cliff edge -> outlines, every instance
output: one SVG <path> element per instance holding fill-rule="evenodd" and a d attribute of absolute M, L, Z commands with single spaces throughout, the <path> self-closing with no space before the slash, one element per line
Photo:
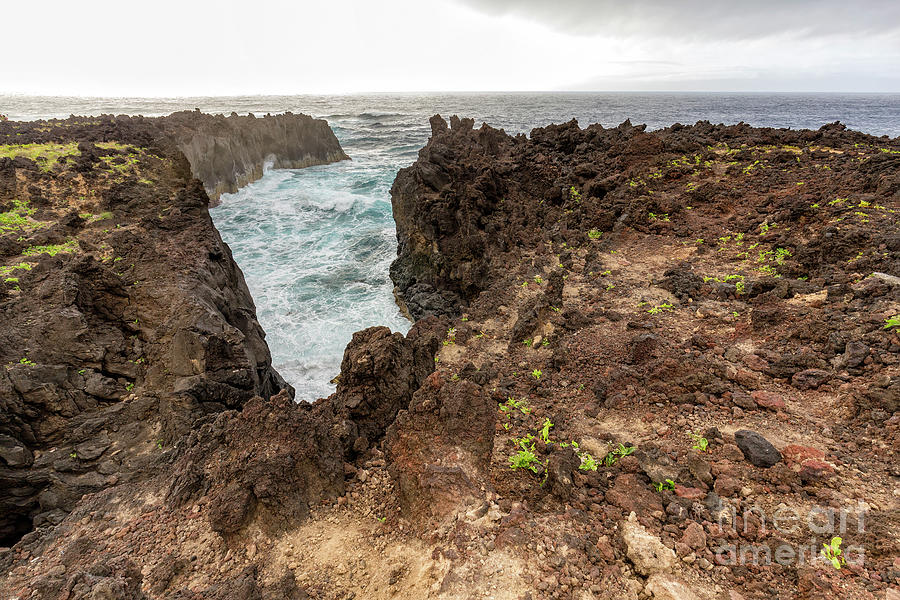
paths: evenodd
<path fill-rule="evenodd" d="M 208 216 L 209 197 L 169 133 L 183 130 L 184 115 L 170 119 L 111 117 L 28 123 L 0 122 L 0 365 L 0 488 L 0 545 L 9 545 L 37 525 L 59 522 L 84 494 L 149 474 L 159 452 L 182 437 L 199 416 L 241 406 L 252 397 L 292 391 L 275 370 L 244 277 Z M 241 137 L 229 141 L 236 149 Z"/>
<path fill-rule="evenodd" d="M 193 175 L 202 181 L 214 207 L 222 193 L 231 193 L 262 176 L 267 163 L 272 167 L 294 169 L 330 163 L 349 159 L 326 121 L 301 114 L 286 113 L 258 118 L 253 115 L 240 116 L 235 113 L 228 117 L 205 114 L 198 111 L 182 111 L 164 118 L 164 127 L 174 138 L 178 147 L 190 162 Z"/>

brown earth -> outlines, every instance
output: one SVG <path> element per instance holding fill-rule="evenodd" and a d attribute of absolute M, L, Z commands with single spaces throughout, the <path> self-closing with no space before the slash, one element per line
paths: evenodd
<path fill-rule="evenodd" d="M 421 319 L 406 337 L 375 327 L 357 334 L 346 351 L 336 394 L 311 405 L 294 405 L 284 394 L 194 420 L 186 436 L 157 449 L 153 476 L 117 482 L 83 497 L 59 524 L 46 523 L 0 555 L 0 597 L 23 598 L 648 598 L 884 598 L 900 577 L 900 523 L 897 458 L 900 330 L 888 321 L 900 312 L 899 141 L 866 136 L 833 124 L 813 132 L 698 125 L 647 133 L 642 127 L 550 126 L 516 138 L 467 120 L 434 118 L 432 138 L 413 166 L 400 172 L 392 192 L 400 252 L 391 273 L 410 312 Z M 838 570 L 815 556 L 834 535 L 841 535 L 849 564 Z M 844 511 L 845 530 L 817 526 L 827 510 Z M 805 548 L 804 562 L 775 552 Z"/>

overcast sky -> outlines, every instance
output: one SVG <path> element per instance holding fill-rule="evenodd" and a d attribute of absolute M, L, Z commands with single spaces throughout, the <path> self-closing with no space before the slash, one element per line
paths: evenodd
<path fill-rule="evenodd" d="M 138 3 L 118 0 L 3 2 L 4 59 L 0 62 L 0 91 L 60 95 L 211 95 L 431 91 L 580 90 L 791 91 L 900 92 L 900 0 L 758 0 L 751 2 L 676 0 L 264 0 L 260 2 L 165 0 Z"/>

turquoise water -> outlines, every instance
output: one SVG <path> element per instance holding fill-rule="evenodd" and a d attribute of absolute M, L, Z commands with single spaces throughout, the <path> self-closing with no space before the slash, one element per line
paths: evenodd
<path fill-rule="evenodd" d="M 383 325 L 405 333 L 410 325 L 395 305 L 387 269 L 397 250 L 388 192 L 394 172 L 375 168 L 363 158 L 334 165 L 295 170 L 275 170 L 235 194 L 223 195 L 221 205 L 211 211 L 216 225 L 242 267 L 278 370 L 296 388 L 298 399 L 314 400 L 334 391 L 330 381 L 338 372 L 343 351 L 353 332 L 369 325 Z"/>
<path fill-rule="evenodd" d="M 159 115 L 196 107 L 211 113 L 302 112 L 327 119 L 352 161 L 300 170 L 274 170 L 237 193 L 224 196 L 221 205 L 210 213 L 246 277 L 278 371 L 297 389 L 298 400 L 313 400 L 333 392 L 330 380 L 338 374 L 343 351 L 353 332 L 372 325 L 385 325 L 396 331 L 407 331 L 410 325 L 395 306 L 387 270 L 397 250 L 388 192 L 398 169 L 411 164 L 431 133 L 427 118 L 434 114 L 469 116 L 515 133 L 528 132 L 534 127 L 577 118 L 583 126 L 595 122 L 612 127 L 627 119 L 653 129 L 679 122 L 687 124 L 702 120 L 778 127 L 815 128 L 838 119 L 854 129 L 877 135 L 900 136 L 900 95 L 871 94 L 587 93 L 518 93 L 510 94 L 436 94 L 167 98 L 50 98 L 0 95 L 0 112 L 16 120 L 108 113 Z"/>

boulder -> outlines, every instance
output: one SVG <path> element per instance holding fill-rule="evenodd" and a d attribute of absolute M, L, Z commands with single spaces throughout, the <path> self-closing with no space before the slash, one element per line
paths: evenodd
<path fill-rule="evenodd" d="M 763 468 L 769 468 L 782 460 L 781 453 L 767 440 L 759 433 L 747 430 L 740 430 L 735 433 L 735 440 L 737 444 L 747 461 L 755 466 Z"/>
<path fill-rule="evenodd" d="M 622 536 L 626 546 L 628 559 L 634 564 L 636 572 L 646 576 L 658 573 L 671 573 L 678 562 L 674 551 L 666 547 L 659 538 L 651 533 L 637 521 L 636 515 L 632 512 L 622 525 Z"/>

